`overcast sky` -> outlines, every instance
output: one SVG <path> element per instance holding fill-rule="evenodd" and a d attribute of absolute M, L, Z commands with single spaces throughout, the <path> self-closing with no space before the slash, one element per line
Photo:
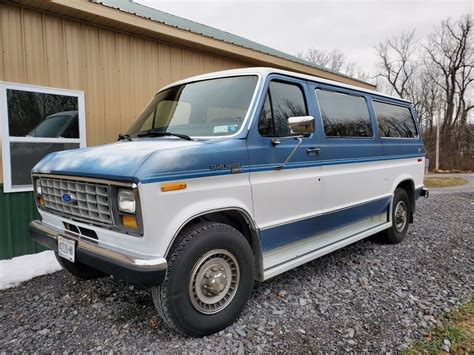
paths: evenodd
<path fill-rule="evenodd" d="M 210 26 L 239 35 L 260 43 L 294 55 L 311 47 L 327 50 L 339 48 L 353 61 L 367 71 L 373 71 L 375 62 L 373 46 L 387 37 L 399 34 L 403 30 L 416 29 L 417 36 L 422 38 L 432 31 L 434 25 L 449 16 L 454 19 L 466 13 L 474 13 L 474 0 L 428 1 L 361 0 L 279 1 L 184 1 L 134 0 L 148 6 Z"/>

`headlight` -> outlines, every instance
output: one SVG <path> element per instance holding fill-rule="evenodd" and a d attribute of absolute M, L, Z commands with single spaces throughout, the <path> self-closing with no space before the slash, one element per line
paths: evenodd
<path fill-rule="evenodd" d="M 136 209 L 136 203 L 134 194 L 132 190 L 128 190 L 120 189 L 118 191 L 118 207 L 119 211 L 129 213 L 135 213 Z"/>
<path fill-rule="evenodd" d="M 36 194 L 38 195 L 42 195 L 41 181 L 38 177 L 35 181 L 35 186 Z"/>

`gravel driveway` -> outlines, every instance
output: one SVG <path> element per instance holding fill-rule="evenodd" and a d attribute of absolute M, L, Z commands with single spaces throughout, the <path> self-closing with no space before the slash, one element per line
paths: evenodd
<path fill-rule="evenodd" d="M 361 351 L 380 352 L 401 349 L 414 339 L 422 338 L 428 327 L 439 321 L 439 315 L 452 309 L 474 292 L 474 192 L 434 194 L 428 200 L 420 199 L 415 224 L 410 227 L 407 239 L 400 245 L 382 245 L 374 238 L 362 241 L 265 282 L 256 284 L 253 295 L 241 317 L 235 324 L 218 334 L 200 339 L 184 338 L 167 329 L 157 316 L 148 290 L 131 286 L 109 278 L 92 281 L 78 281 L 64 271 L 36 278 L 15 288 L 0 291 L 0 351 L 72 351 L 76 350 L 181 351 L 261 351 L 326 352 Z"/>

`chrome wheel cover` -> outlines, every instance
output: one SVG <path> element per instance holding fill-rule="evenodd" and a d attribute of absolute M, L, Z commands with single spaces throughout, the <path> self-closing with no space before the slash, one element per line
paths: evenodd
<path fill-rule="evenodd" d="M 403 201 L 399 201 L 396 206 L 395 208 L 394 217 L 394 224 L 395 228 L 398 233 L 402 232 L 406 225 L 408 218 L 408 210 L 405 202 Z"/>
<path fill-rule="evenodd" d="M 190 276 L 188 290 L 189 296 L 195 309 L 204 314 L 214 314 L 219 312 L 229 305 L 234 297 L 238 288 L 240 280 L 240 267 L 235 257 L 229 251 L 222 249 L 216 249 L 208 252 L 201 257 L 194 265 Z"/>

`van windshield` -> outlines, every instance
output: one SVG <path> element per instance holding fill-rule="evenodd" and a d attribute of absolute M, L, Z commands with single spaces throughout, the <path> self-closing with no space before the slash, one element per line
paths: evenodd
<path fill-rule="evenodd" d="M 240 76 L 207 80 L 174 86 L 158 93 L 137 119 L 127 133 L 132 137 L 143 136 L 148 132 L 161 133 L 167 132 L 175 134 L 198 137 L 217 136 L 224 136 L 231 135 L 239 131 L 245 119 L 257 82 L 257 76 Z"/>

